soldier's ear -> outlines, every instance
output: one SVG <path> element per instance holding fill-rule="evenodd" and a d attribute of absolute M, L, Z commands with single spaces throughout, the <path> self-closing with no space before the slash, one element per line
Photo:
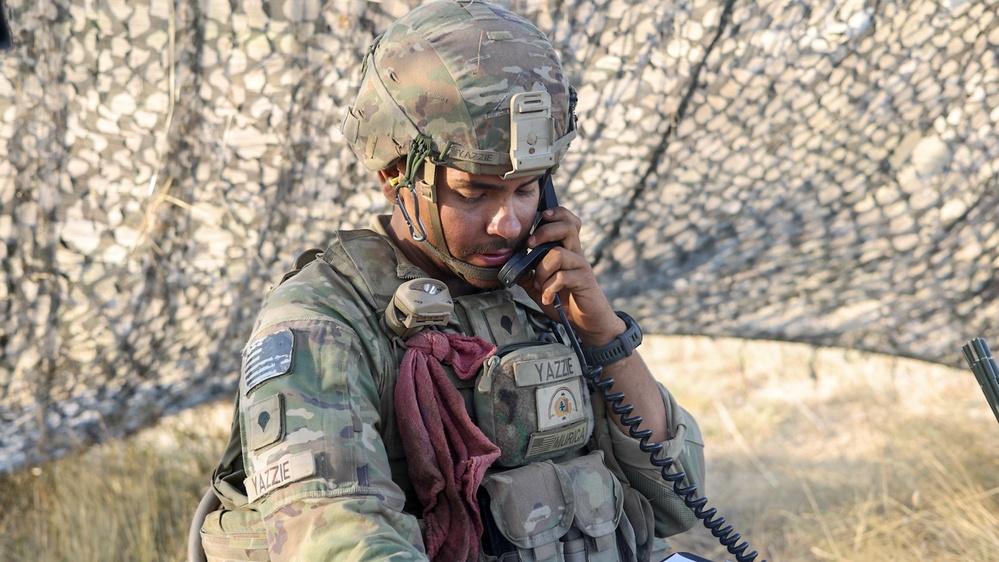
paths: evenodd
<path fill-rule="evenodd" d="M 397 162 L 385 169 L 377 172 L 378 179 L 384 195 L 391 203 L 395 204 L 396 200 L 396 196 L 395 191 L 398 184 L 402 179 L 404 172 L 404 166 Z"/>
<path fill-rule="evenodd" d="M 384 195 L 391 203 L 395 203 L 395 187 L 399 180 L 398 172 L 392 168 L 383 170 L 377 172 L 378 180 Z"/>

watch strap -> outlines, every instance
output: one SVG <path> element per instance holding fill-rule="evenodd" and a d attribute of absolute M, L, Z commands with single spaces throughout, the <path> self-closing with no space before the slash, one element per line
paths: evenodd
<path fill-rule="evenodd" d="M 631 355 L 634 350 L 642 343 L 643 335 L 641 330 L 636 321 L 627 313 L 615 310 L 615 314 L 625 322 L 626 328 L 624 332 L 616 337 L 612 342 L 602 346 L 584 346 L 583 351 L 587 361 L 592 366 L 607 366 Z"/>

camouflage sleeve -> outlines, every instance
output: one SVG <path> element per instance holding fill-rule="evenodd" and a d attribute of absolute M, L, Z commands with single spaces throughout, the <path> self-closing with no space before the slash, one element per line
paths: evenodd
<path fill-rule="evenodd" d="M 374 371 L 387 365 L 372 350 L 372 338 L 362 338 L 349 324 L 325 315 L 282 322 L 257 334 L 244 353 L 240 411 L 248 501 L 261 514 L 266 528 L 271 560 L 426 560 L 417 519 L 403 512 L 404 494 L 392 480 L 387 455 L 379 433 L 379 392 Z"/>
<path fill-rule="evenodd" d="M 655 521 L 655 535 L 660 536 L 671 536 L 690 529 L 697 521 L 692 512 L 674 492 L 672 484 L 662 479 L 659 469 L 650 464 L 650 454 L 641 451 L 638 440 L 626 435 L 611 420 L 612 413 L 606 408 L 601 397 L 594 395 L 593 402 L 599 429 L 595 431 L 598 447 L 604 450 L 605 455 L 612 455 L 616 465 L 611 467 L 624 475 L 631 486 L 650 501 Z M 704 472 L 703 439 L 696 421 L 688 412 L 679 406 L 672 395 L 660 384 L 660 388 L 670 425 L 669 430 L 670 439 L 662 442 L 663 450 L 660 454 L 672 457 L 675 461 L 670 472 L 675 473 L 682 471 L 686 474 L 682 484 L 697 486 L 697 497 L 703 496 Z"/>

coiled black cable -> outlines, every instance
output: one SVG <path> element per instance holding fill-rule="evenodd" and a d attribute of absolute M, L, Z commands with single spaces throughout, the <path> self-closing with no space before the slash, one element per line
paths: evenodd
<path fill-rule="evenodd" d="M 736 558 L 737 562 L 754 562 L 758 554 L 755 550 L 747 554 L 745 552 L 750 547 L 747 541 L 739 542 L 741 536 L 729 525 L 722 527 L 725 523 L 724 517 L 713 517 L 718 513 L 715 508 L 704 509 L 707 503 L 707 497 L 696 498 L 697 489 L 695 485 L 682 486 L 682 482 L 686 475 L 682 470 L 672 474 L 668 472 L 676 460 L 671 457 L 658 458 L 662 448 L 662 443 L 649 443 L 652 433 L 649 429 L 637 430 L 644 418 L 638 415 L 628 417 L 634 409 L 632 404 L 623 404 L 625 396 L 623 392 L 610 392 L 614 382 L 613 378 L 602 379 L 602 366 L 588 366 L 580 343 L 569 323 L 558 294 L 554 298 L 553 305 L 559 315 L 560 321 L 574 351 L 579 358 L 586 375 L 614 413 L 619 416 L 622 425 L 626 426 L 631 437 L 639 440 L 639 448 L 650 455 L 650 462 L 660 469 L 661 478 L 672 484 L 675 493 L 721 544 Z"/>

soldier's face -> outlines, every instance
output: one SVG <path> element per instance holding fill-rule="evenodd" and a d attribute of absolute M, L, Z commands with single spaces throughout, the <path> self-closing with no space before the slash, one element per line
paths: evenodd
<path fill-rule="evenodd" d="M 438 204 L 446 245 L 452 256 L 469 264 L 484 267 L 499 267 L 506 263 L 518 248 L 523 247 L 536 213 L 539 194 L 539 177 L 503 179 L 498 176 L 472 174 L 451 168 L 442 167 L 437 179 Z M 470 280 L 473 285 L 483 288 L 497 284 Z"/>

